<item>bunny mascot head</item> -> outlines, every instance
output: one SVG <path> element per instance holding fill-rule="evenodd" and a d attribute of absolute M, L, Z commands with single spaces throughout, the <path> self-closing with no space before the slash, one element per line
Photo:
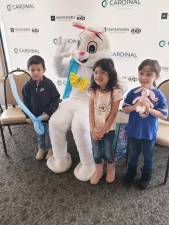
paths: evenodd
<path fill-rule="evenodd" d="M 64 98 L 57 111 L 52 116 L 49 123 L 50 134 L 53 152 L 53 156 L 48 159 L 47 165 L 54 173 L 60 173 L 68 170 L 71 166 L 71 157 L 67 150 L 66 133 L 71 128 L 77 148 L 79 154 L 80 162 L 76 167 L 74 171 L 76 178 L 82 181 L 88 181 L 93 174 L 95 170 L 95 168 L 91 148 L 90 131 L 88 117 L 88 99 L 87 94 L 91 76 L 92 74 L 92 68 L 94 64 L 99 58 L 110 58 L 110 49 L 108 40 L 103 29 L 91 27 L 87 27 L 79 23 L 74 23 L 73 26 L 81 30 L 77 47 L 71 54 L 72 55 L 68 67 L 66 68 L 67 72 L 67 81 L 64 94 Z M 63 73 L 65 66 L 64 61 L 65 57 L 69 55 L 66 51 L 66 46 L 64 44 L 59 47 L 56 59 L 58 73 Z"/>
<path fill-rule="evenodd" d="M 109 57 L 110 48 L 108 40 L 104 32 L 104 29 L 102 28 L 98 28 L 86 27 L 83 25 L 78 23 L 74 23 L 73 26 L 82 30 L 82 31 L 79 35 L 79 39 L 77 47 L 78 48 L 74 50 L 74 56 L 77 61 L 82 64 L 85 64 L 86 67 L 93 67 L 95 62 L 101 58 L 105 57 Z"/>

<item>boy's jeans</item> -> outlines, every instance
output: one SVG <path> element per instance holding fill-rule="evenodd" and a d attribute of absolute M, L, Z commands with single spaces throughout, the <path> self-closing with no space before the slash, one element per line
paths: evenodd
<path fill-rule="evenodd" d="M 140 140 L 133 138 L 129 138 L 129 156 L 128 169 L 127 173 L 132 173 L 136 176 L 136 172 L 138 163 L 139 156 L 142 150 L 143 152 L 144 160 L 144 164 L 142 174 L 142 178 L 145 179 L 151 178 L 152 169 L 153 165 L 154 154 L 155 148 L 155 144 L 156 140 L 155 139 L 151 140 Z"/>
<path fill-rule="evenodd" d="M 38 148 L 40 148 L 42 150 L 47 151 L 51 148 L 52 148 L 50 139 L 49 134 L 48 124 L 44 123 L 43 126 L 44 124 L 45 131 L 43 135 L 38 135 L 37 133 L 37 140 Z"/>
<path fill-rule="evenodd" d="M 113 129 L 112 131 L 108 131 L 110 132 L 104 135 L 104 137 L 100 140 L 93 140 L 92 138 L 92 147 L 94 160 L 96 164 L 100 164 L 102 161 L 102 159 L 104 159 L 109 163 L 113 163 L 114 161 L 115 153 L 112 148 L 114 136 L 115 131 Z"/>

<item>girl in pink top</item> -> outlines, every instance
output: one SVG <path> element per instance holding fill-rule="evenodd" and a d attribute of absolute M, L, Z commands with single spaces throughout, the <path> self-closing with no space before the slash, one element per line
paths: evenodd
<path fill-rule="evenodd" d="M 91 82 L 91 85 L 89 89 L 89 117 L 91 133 L 92 143 L 92 147 L 93 155 L 96 166 L 95 172 L 91 178 L 90 181 L 91 184 L 97 184 L 103 175 L 104 160 L 107 164 L 106 182 L 111 183 L 115 180 L 115 174 L 114 153 L 112 147 L 115 130 L 115 122 L 120 102 L 122 99 L 122 92 L 118 84 L 117 77 L 117 73 L 115 69 L 114 64 L 112 60 L 107 58 L 103 58 L 95 63 L 93 70 L 93 74 Z"/>

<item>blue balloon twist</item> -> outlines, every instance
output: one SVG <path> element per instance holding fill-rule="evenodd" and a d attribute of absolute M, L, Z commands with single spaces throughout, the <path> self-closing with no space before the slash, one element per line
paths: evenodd
<path fill-rule="evenodd" d="M 16 84 L 14 80 L 13 75 L 14 74 L 10 73 L 8 75 L 12 91 L 14 97 L 17 103 L 20 107 L 28 116 L 32 121 L 33 123 L 35 132 L 40 135 L 43 135 L 45 130 L 44 127 L 43 123 L 41 121 L 43 120 L 43 116 L 41 114 L 40 116 L 36 118 L 31 112 L 24 104 L 20 98 L 17 92 L 17 89 Z"/>

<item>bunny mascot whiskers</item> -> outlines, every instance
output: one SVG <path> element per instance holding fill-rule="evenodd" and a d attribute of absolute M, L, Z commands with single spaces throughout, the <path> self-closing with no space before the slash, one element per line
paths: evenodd
<path fill-rule="evenodd" d="M 71 156 L 67 151 L 67 147 L 66 134 L 69 129 L 71 129 L 78 150 L 80 161 L 74 170 L 74 174 L 76 178 L 82 181 L 88 181 L 95 171 L 95 167 L 92 154 L 90 132 L 88 114 L 88 90 L 92 73 L 92 69 L 94 64 L 98 59 L 110 57 L 110 49 L 108 40 L 102 28 L 87 27 L 79 23 L 75 23 L 72 25 L 82 31 L 79 36 L 79 41 L 77 47 L 73 52 L 67 69 L 68 71 L 67 80 L 64 94 L 64 98 L 57 111 L 52 116 L 49 122 L 49 128 L 53 152 L 53 156 L 47 160 L 47 165 L 49 169 L 56 173 L 61 173 L 67 171 L 72 165 Z M 63 69 L 65 69 L 64 61 L 65 57 L 69 55 L 65 51 L 65 47 L 64 44 L 61 48 L 60 54 L 56 58 L 58 72 L 63 74 Z"/>

